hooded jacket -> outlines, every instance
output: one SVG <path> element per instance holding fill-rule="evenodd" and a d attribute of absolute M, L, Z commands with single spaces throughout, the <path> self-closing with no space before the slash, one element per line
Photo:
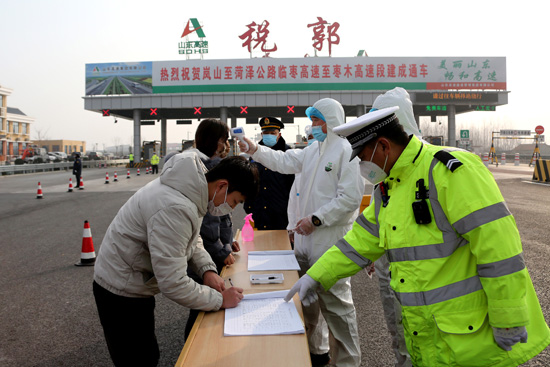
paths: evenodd
<path fill-rule="evenodd" d="M 325 118 L 327 129 L 327 138 L 321 143 L 317 141 L 303 149 L 291 149 L 284 152 L 278 151 L 259 145 L 252 158 L 272 170 L 286 174 L 292 174 L 301 173 L 297 188 L 296 213 L 294 217 L 298 220 L 310 215 L 315 215 L 321 220 L 322 225 L 316 228 L 314 232 L 308 236 L 295 235 L 295 248 L 296 256 L 300 259 L 306 259 L 311 265 L 331 246 L 344 236 L 351 226 L 358 213 L 359 206 L 364 192 L 364 182 L 359 172 L 359 159 L 349 160 L 351 153 L 351 147 L 348 141 L 337 136 L 331 130 L 345 122 L 345 115 L 341 104 L 335 100 L 326 98 L 316 102 L 313 107 L 320 111 Z"/>
<path fill-rule="evenodd" d="M 160 292 L 172 300 L 186 307 L 208 311 L 217 310 L 221 307 L 223 299 L 221 293 L 207 286 L 198 284 L 186 275 L 188 266 L 201 277 L 207 270 L 216 271 L 216 267 L 203 247 L 199 235 L 202 218 L 207 213 L 208 190 L 204 166 L 196 153 L 185 152 L 176 155 L 166 162 L 159 178 L 152 181 L 133 195 L 122 207 L 108 228 L 102 243 L 95 263 L 94 280 L 105 289 L 115 294 L 128 297 L 150 297 Z"/>
<path fill-rule="evenodd" d="M 200 232 L 200 236 L 202 240 L 203 246 L 210 255 L 217 267 L 218 273 L 220 273 L 224 265 L 224 260 L 232 253 L 233 231 L 231 214 L 220 216 L 214 216 L 207 212 L 203 218 Z M 209 171 L 221 161 L 220 157 L 211 158 L 206 155 L 195 148 L 189 148 L 186 152 L 196 152 L 204 165 Z M 198 279 L 195 273 L 187 271 L 193 279 Z M 202 278 L 198 281 L 202 283 Z"/>

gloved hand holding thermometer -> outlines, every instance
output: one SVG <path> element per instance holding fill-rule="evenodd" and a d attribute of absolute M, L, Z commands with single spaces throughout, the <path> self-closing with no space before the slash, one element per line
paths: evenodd
<path fill-rule="evenodd" d="M 246 151 L 243 152 L 245 152 L 249 150 L 248 144 L 243 139 L 245 135 L 244 129 L 241 127 L 234 127 L 236 128 L 231 128 L 231 135 L 232 137 L 237 139 L 240 142 L 244 144 L 246 144 Z"/>

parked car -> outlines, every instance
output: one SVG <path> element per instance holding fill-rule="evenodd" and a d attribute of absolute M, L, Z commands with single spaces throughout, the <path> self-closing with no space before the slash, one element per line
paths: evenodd
<path fill-rule="evenodd" d="M 50 152 L 53 154 L 57 156 L 58 156 L 61 161 L 67 161 L 68 157 L 67 153 L 58 151 L 56 152 Z"/>
<path fill-rule="evenodd" d="M 99 160 L 104 159 L 104 156 L 102 152 L 96 151 L 91 151 L 86 153 L 90 160 Z"/>
<path fill-rule="evenodd" d="M 59 155 L 54 154 L 51 152 L 49 152 L 48 155 L 49 161 L 52 162 L 59 162 L 63 160 L 58 156 Z"/>

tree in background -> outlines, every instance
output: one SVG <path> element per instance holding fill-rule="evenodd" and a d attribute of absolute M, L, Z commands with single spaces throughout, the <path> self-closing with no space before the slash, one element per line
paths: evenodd
<path fill-rule="evenodd" d="M 476 120 L 470 119 L 464 121 L 457 116 L 456 123 L 456 135 L 455 140 L 460 140 L 460 130 L 469 130 L 470 143 L 471 149 L 477 153 L 489 152 L 491 146 L 492 136 L 492 132 L 499 132 L 503 129 L 516 129 L 514 122 L 509 119 L 500 117 L 488 117 Z M 420 117 L 420 129 L 423 136 L 443 136 L 447 142 L 448 138 L 448 120 L 446 116 L 438 116 L 436 122 L 431 122 L 430 117 Z M 495 139 L 495 151 L 500 152 L 513 150 L 518 144 L 530 144 L 533 142 L 529 140 L 501 139 Z M 452 142 L 446 145 L 454 146 Z M 501 134 L 494 134 L 498 137 Z"/>

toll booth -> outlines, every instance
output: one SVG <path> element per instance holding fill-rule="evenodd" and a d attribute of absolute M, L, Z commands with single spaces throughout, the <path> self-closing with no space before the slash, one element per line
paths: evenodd
<path fill-rule="evenodd" d="M 186 139 L 182 140 L 182 146 L 181 151 L 184 151 L 188 149 L 193 147 L 194 143 L 194 140 L 184 140 Z"/>
<path fill-rule="evenodd" d="M 444 137 L 442 136 L 423 136 L 422 138 L 428 142 L 430 144 L 439 146 L 443 146 L 444 144 Z"/>
<path fill-rule="evenodd" d="M 153 154 L 156 153 L 160 156 L 161 142 L 156 140 L 154 141 L 144 141 L 142 144 L 141 158 L 143 162 L 149 162 Z"/>

